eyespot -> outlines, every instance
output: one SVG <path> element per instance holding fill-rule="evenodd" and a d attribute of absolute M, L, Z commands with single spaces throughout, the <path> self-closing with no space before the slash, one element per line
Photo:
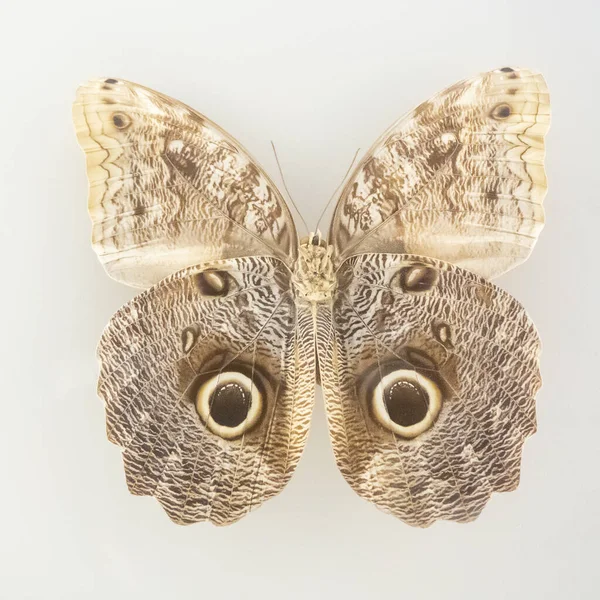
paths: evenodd
<path fill-rule="evenodd" d="M 384 376 L 372 392 L 371 405 L 372 413 L 376 420 L 385 428 L 406 439 L 413 439 L 430 428 L 439 413 L 442 403 L 442 393 L 439 387 L 433 380 L 414 370 L 402 369 L 397 369 Z"/>
<path fill-rule="evenodd" d="M 196 284 L 198 289 L 202 295 L 212 297 L 222 297 L 228 294 L 231 286 L 232 278 L 230 274 L 225 271 L 222 271 L 214 269 L 209 269 L 196 274 Z"/>
<path fill-rule="evenodd" d="M 404 292 L 417 293 L 421 293 L 429 291 L 437 284 L 439 272 L 433 267 L 421 264 L 416 264 L 403 267 L 394 276 L 392 283 L 400 286 Z"/>
<path fill-rule="evenodd" d="M 182 332 L 181 336 L 182 350 L 186 354 L 190 351 L 195 344 L 198 338 L 198 330 L 196 326 L 190 326 L 185 328 Z"/>
<path fill-rule="evenodd" d="M 253 428 L 259 420 L 263 410 L 263 393 L 257 384 L 247 375 L 239 371 L 232 370 L 218 373 L 201 383 L 196 393 L 195 404 L 198 414 L 209 430 L 216 435 L 225 439 L 233 439 L 239 437 Z"/>
<path fill-rule="evenodd" d="M 112 121 L 114 125 L 117 129 L 122 130 L 126 129 L 130 126 L 132 122 L 129 116 L 123 113 L 114 113 L 112 116 Z"/>
<path fill-rule="evenodd" d="M 437 321 L 432 324 L 432 331 L 435 338 L 438 342 L 442 344 L 445 348 L 450 349 L 454 349 L 453 337 L 453 333 L 451 328 L 449 324 L 441 321 Z"/>
<path fill-rule="evenodd" d="M 491 117 L 497 120 L 502 120 L 506 119 L 510 116 L 512 111 L 510 105 L 506 104 L 507 103 L 503 103 L 495 106 L 492 110 L 490 114 Z"/>

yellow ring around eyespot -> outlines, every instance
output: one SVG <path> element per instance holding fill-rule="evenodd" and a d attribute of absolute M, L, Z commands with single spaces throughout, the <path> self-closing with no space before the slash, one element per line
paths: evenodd
<path fill-rule="evenodd" d="M 225 439 L 232 439 L 240 436 L 253 427 L 260 418 L 263 402 L 262 395 L 257 387 L 247 375 L 237 371 L 230 371 L 217 374 L 202 384 L 196 395 L 196 410 L 204 423 L 211 432 Z M 235 383 L 241 386 L 246 392 L 250 393 L 250 405 L 245 419 L 239 425 L 232 427 L 221 425 L 214 420 L 210 414 L 210 398 L 214 391 L 219 387 L 230 383 Z"/>
<path fill-rule="evenodd" d="M 384 376 L 374 390 L 372 396 L 372 410 L 375 417 L 380 424 L 394 433 L 404 438 L 413 439 L 430 428 L 439 413 L 442 403 L 442 394 L 440 388 L 432 380 L 416 371 L 399 369 Z M 390 386 L 397 381 L 406 381 L 417 385 L 427 393 L 428 399 L 428 411 L 422 420 L 410 426 L 402 426 L 391 420 L 384 399 L 384 391 Z"/>

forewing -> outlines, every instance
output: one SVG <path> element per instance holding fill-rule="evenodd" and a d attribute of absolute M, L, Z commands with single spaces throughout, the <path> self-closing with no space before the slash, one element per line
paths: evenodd
<path fill-rule="evenodd" d="M 441 261 L 412 255 L 370 254 L 349 258 L 340 269 L 339 286 L 333 307 L 321 306 L 318 321 L 318 357 L 332 443 L 339 468 L 356 493 L 412 525 L 427 526 L 439 518 L 465 522 L 477 517 L 493 492 L 514 490 L 518 485 L 523 441 L 535 431 L 535 395 L 541 383 L 538 362 L 540 343 L 534 327 L 522 306 L 510 295 L 475 274 Z"/>
<path fill-rule="evenodd" d="M 311 315 L 296 307 L 290 292 L 287 270 L 278 259 L 255 257 L 212 262 L 182 270 L 129 302 L 112 318 L 103 335 L 98 350 L 101 367 L 98 391 L 105 404 L 108 438 L 122 448 L 128 487 L 133 494 L 155 496 L 174 522 L 184 524 L 209 520 L 219 525 L 233 523 L 283 489 L 295 468 L 305 444 L 313 402 L 315 381 L 314 330 Z"/>
<path fill-rule="evenodd" d="M 367 252 L 411 253 L 440 258 L 491 279 L 527 259 L 543 225 L 544 217 L 542 202 L 546 192 L 546 178 L 543 165 L 545 135 L 549 126 L 550 112 L 548 91 L 542 76 L 529 70 L 504 68 L 456 84 L 421 105 L 389 128 L 364 157 L 343 190 L 333 218 L 330 236 L 340 262 L 352 255 Z"/>
<path fill-rule="evenodd" d="M 78 140 L 86 154 L 89 183 L 89 211 L 93 224 L 92 242 L 95 250 L 110 276 L 129 285 L 146 288 L 182 268 L 213 259 L 255 255 L 273 255 L 287 262 L 294 259 L 297 243 L 293 220 L 281 196 L 269 178 L 238 142 L 205 117 L 181 103 L 144 87 L 123 80 L 108 79 L 90 81 L 78 89 L 73 114 Z"/>

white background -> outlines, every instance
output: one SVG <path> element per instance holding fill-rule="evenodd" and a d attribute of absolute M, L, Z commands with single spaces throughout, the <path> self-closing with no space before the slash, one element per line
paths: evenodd
<path fill-rule="evenodd" d="M 0 165 L 2 291 L 0 453 L 2 463 L 0 505 L 0 599 L 290 598 L 581 599 L 598 598 L 600 517 L 598 266 L 600 92 L 597 2 L 536 0 L 452 1 L 273 1 L 259 0 L 135 2 L 2 2 Z M 77 85 L 92 76 L 123 77 L 164 92 L 197 108 L 237 137 L 279 182 L 269 140 L 275 141 L 290 189 L 311 225 L 342 177 L 357 147 L 365 149 L 398 116 L 454 81 L 505 65 L 532 67 L 545 73 L 551 92 L 554 122 L 548 139 L 547 225 L 529 262 L 497 281 L 527 307 L 542 335 L 544 385 L 538 397 L 539 431 L 525 446 L 521 487 L 515 493 L 494 496 L 478 521 L 467 526 L 441 522 L 426 530 L 413 529 L 376 510 L 353 493 L 336 470 L 327 436 L 320 392 L 307 449 L 294 478 L 284 493 L 238 524 L 225 529 L 203 524 L 182 528 L 172 524 L 154 499 L 128 495 L 118 449 L 105 440 L 103 407 L 96 397 L 96 343 L 111 314 L 136 292 L 108 279 L 91 249 L 84 160 L 73 133 L 69 108 Z"/>

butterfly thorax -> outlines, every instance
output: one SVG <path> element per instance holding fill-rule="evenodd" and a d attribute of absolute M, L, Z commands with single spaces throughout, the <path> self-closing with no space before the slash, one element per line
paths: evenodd
<path fill-rule="evenodd" d="M 335 286 L 335 277 L 332 257 L 333 247 L 322 240 L 321 235 L 318 231 L 316 234 L 310 234 L 307 238 L 303 239 L 299 247 L 299 253 L 292 279 L 295 295 L 300 300 L 311 303 L 319 303 L 328 301 L 332 296 Z"/>

